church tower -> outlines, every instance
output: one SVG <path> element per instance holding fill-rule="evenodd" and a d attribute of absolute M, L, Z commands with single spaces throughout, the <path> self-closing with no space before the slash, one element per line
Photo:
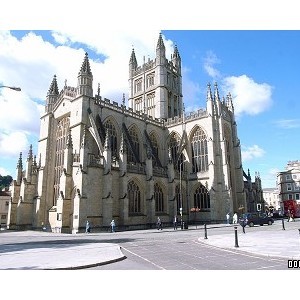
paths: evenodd
<path fill-rule="evenodd" d="M 87 52 L 86 54 L 85 52 L 85 57 L 80 70 L 78 74 L 77 94 L 78 96 L 83 95 L 90 96 L 88 97 L 93 97 L 93 87 L 92 89 L 93 83 L 93 76 L 91 70 Z"/>
<path fill-rule="evenodd" d="M 49 89 L 46 97 L 46 101 L 45 112 L 48 113 L 52 111 L 53 109 L 54 104 L 55 104 L 58 97 L 59 93 L 56 76 L 55 74 L 54 76 Z"/>
<path fill-rule="evenodd" d="M 153 118 L 164 119 L 173 118 L 182 115 L 182 89 L 181 66 L 181 60 L 177 46 L 175 46 L 174 51 L 170 61 L 166 58 L 166 51 L 162 35 L 160 34 L 157 42 L 156 51 L 156 56 L 154 60 L 145 61 L 145 58 L 142 66 L 138 66 L 134 50 L 132 51 L 129 63 L 129 107 L 133 109 L 134 112 L 147 114 Z"/>

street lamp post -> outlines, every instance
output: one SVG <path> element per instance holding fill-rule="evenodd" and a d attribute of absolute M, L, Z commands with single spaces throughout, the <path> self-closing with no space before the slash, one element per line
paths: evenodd
<path fill-rule="evenodd" d="M 21 91 L 21 88 L 19 87 L 10 86 L 6 86 L 2 85 L 1 87 L 0 85 L 0 88 L 7 88 L 17 91 Z"/>
<path fill-rule="evenodd" d="M 183 216 L 182 218 L 183 212 L 183 206 L 182 191 L 182 174 L 181 170 L 182 166 L 185 161 L 182 161 L 179 166 L 180 168 L 179 172 L 180 174 L 179 173 L 180 181 L 180 208 L 181 224 L 181 229 L 185 229 L 183 227 Z"/>

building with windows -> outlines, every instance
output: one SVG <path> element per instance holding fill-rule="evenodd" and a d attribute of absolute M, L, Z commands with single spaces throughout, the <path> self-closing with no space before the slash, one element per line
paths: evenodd
<path fill-rule="evenodd" d="M 10 192 L 5 189 L 1 190 L 0 191 L 0 227 L 1 229 L 5 229 L 7 228 L 8 216 L 8 210 L 11 197 Z"/>
<path fill-rule="evenodd" d="M 294 216 L 300 217 L 300 163 L 299 159 L 294 161 L 290 161 L 287 163 L 286 170 L 281 172 L 277 173 L 277 185 L 279 193 L 279 197 L 282 210 L 286 216 L 289 210 L 293 210 Z"/>
<path fill-rule="evenodd" d="M 149 228 L 155 224 L 158 216 L 165 223 L 170 223 L 176 214 L 189 224 L 191 212 L 199 209 L 195 217 L 200 222 L 225 220 L 226 213 L 235 211 L 241 206 L 246 207 L 240 146 L 231 95 L 220 98 L 217 84 L 207 86 L 206 107 L 187 114 L 184 110 L 182 90 L 181 60 L 177 46 L 169 61 L 166 57 L 163 39 L 159 34 L 155 58 L 144 62 L 139 66 L 133 49 L 129 61 L 129 89 L 128 108 L 124 94 L 121 103 L 101 97 L 99 84 L 97 94 L 93 93 L 93 76 L 87 53 L 78 74 L 77 87 L 65 86 L 59 91 L 55 75 L 52 81 L 46 97 L 45 113 L 41 117 L 41 123 L 38 153 L 35 157 L 30 148 L 24 172 L 21 153 L 17 167 L 17 175 L 12 185 L 12 200 L 10 204 L 10 227 L 23 227 L 38 228 L 44 225 L 50 226 L 52 230 L 76 233 L 84 227 L 86 220 L 90 221 L 93 227 L 104 228 L 108 227 L 112 218 L 120 229 L 141 228 Z"/>
<path fill-rule="evenodd" d="M 279 192 L 277 188 L 264 188 L 263 191 L 263 197 L 266 204 L 268 208 L 274 211 L 280 211 L 281 209 L 279 197 Z"/>

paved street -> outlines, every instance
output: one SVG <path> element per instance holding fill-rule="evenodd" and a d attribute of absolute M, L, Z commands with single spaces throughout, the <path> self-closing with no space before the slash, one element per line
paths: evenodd
<path fill-rule="evenodd" d="M 16 232 L 3 230 L 0 234 L 0 269 L 6 270 L 11 269 L 68 269 L 129 270 L 281 270 L 288 269 L 288 259 L 300 259 L 300 242 L 298 230 L 300 222 L 285 223 L 285 230 L 283 230 L 281 221 L 277 220 L 272 226 L 256 226 L 252 228 L 247 227 L 244 234 L 240 225 L 236 227 L 239 247 L 235 247 L 235 236 L 234 227 L 222 224 L 216 225 L 208 225 L 207 230 L 207 239 L 204 238 L 204 226 L 191 227 L 187 230 L 179 230 L 175 231 L 171 228 L 164 228 L 161 232 L 155 229 L 149 230 L 131 231 L 111 233 L 105 232 L 93 232 L 89 234 L 80 233 L 76 235 L 31 231 Z"/>
<path fill-rule="evenodd" d="M 288 269 L 287 258 L 272 256 L 261 255 L 240 250 L 235 248 L 235 240 L 233 227 L 224 227 L 222 228 L 214 228 L 208 229 L 207 240 L 204 239 L 204 232 L 202 228 L 196 230 L 180 231 L 176 232 L 172 231 L 160 231 L 148 233 L 147 236 L 136 234 L 132 241 L 125 241 L 121 242 L 122 252 L 126 255 L 127 259 L 116 263 L 97 267 L 94 269 L 112 270 L 131 269 L 166 270 L 281 270 Z M 239 227 L 239 237 L 245 239 L 252 233 L 260 232 L 269 235 L 273 232 L 277 232 L 282 229 L 278 226 L 270 227 L 258 227 L 246 229 L 249 232 L 244 235 Z M 213 246 L 214 243 L 224 237 L 228 243 L 227 247 Z"/>

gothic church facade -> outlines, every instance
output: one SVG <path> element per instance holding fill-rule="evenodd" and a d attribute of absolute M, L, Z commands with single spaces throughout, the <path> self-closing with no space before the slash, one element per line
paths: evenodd
<path fill-rule="evenodd" d="M 120 229 L 149 228 L 155 225 L 158 216 L 166 224 L 171 223 L 175 214 L 186 223 L 224 220 L 227 212 L 237 211 L 239 207 L 246 207 L 240 145 L 232 100 L 230 93 L 225 99 L 220 97 L 217 84 L 212 88 L 209 83 L 207 87 L 206 108 L 187 114 L 184 110 L 182 90 L 181 59 L 176 46 L 170 60 L 166 58 L 164 42 L 160 33 L 156 48 L 156 57 L 139 66 L 133 49 L 129 61 L 129 92 L 128 107 L 125 106 L 125 95 L 121 104 L 102 97 L 98 86 L 98 94 L 93 94 L 93 76 L 87 53 L 78 74 L 77 87 L 64 86 L 60 93 L 55 75 L 46 97 L 45 113 L 41 116 L 40 135 L 37 157 L 30 148 L 24 171 L 21 153 L 17 167 L 17 175 L 11 187 L 12 200 L 9 206 L 9 228 L 39 228 L 43 226 L 50 226 L 52 230 L 76 233 L 83 229 L 88 219 L 94 228 L 107 228 L 113 218 Z"/>

